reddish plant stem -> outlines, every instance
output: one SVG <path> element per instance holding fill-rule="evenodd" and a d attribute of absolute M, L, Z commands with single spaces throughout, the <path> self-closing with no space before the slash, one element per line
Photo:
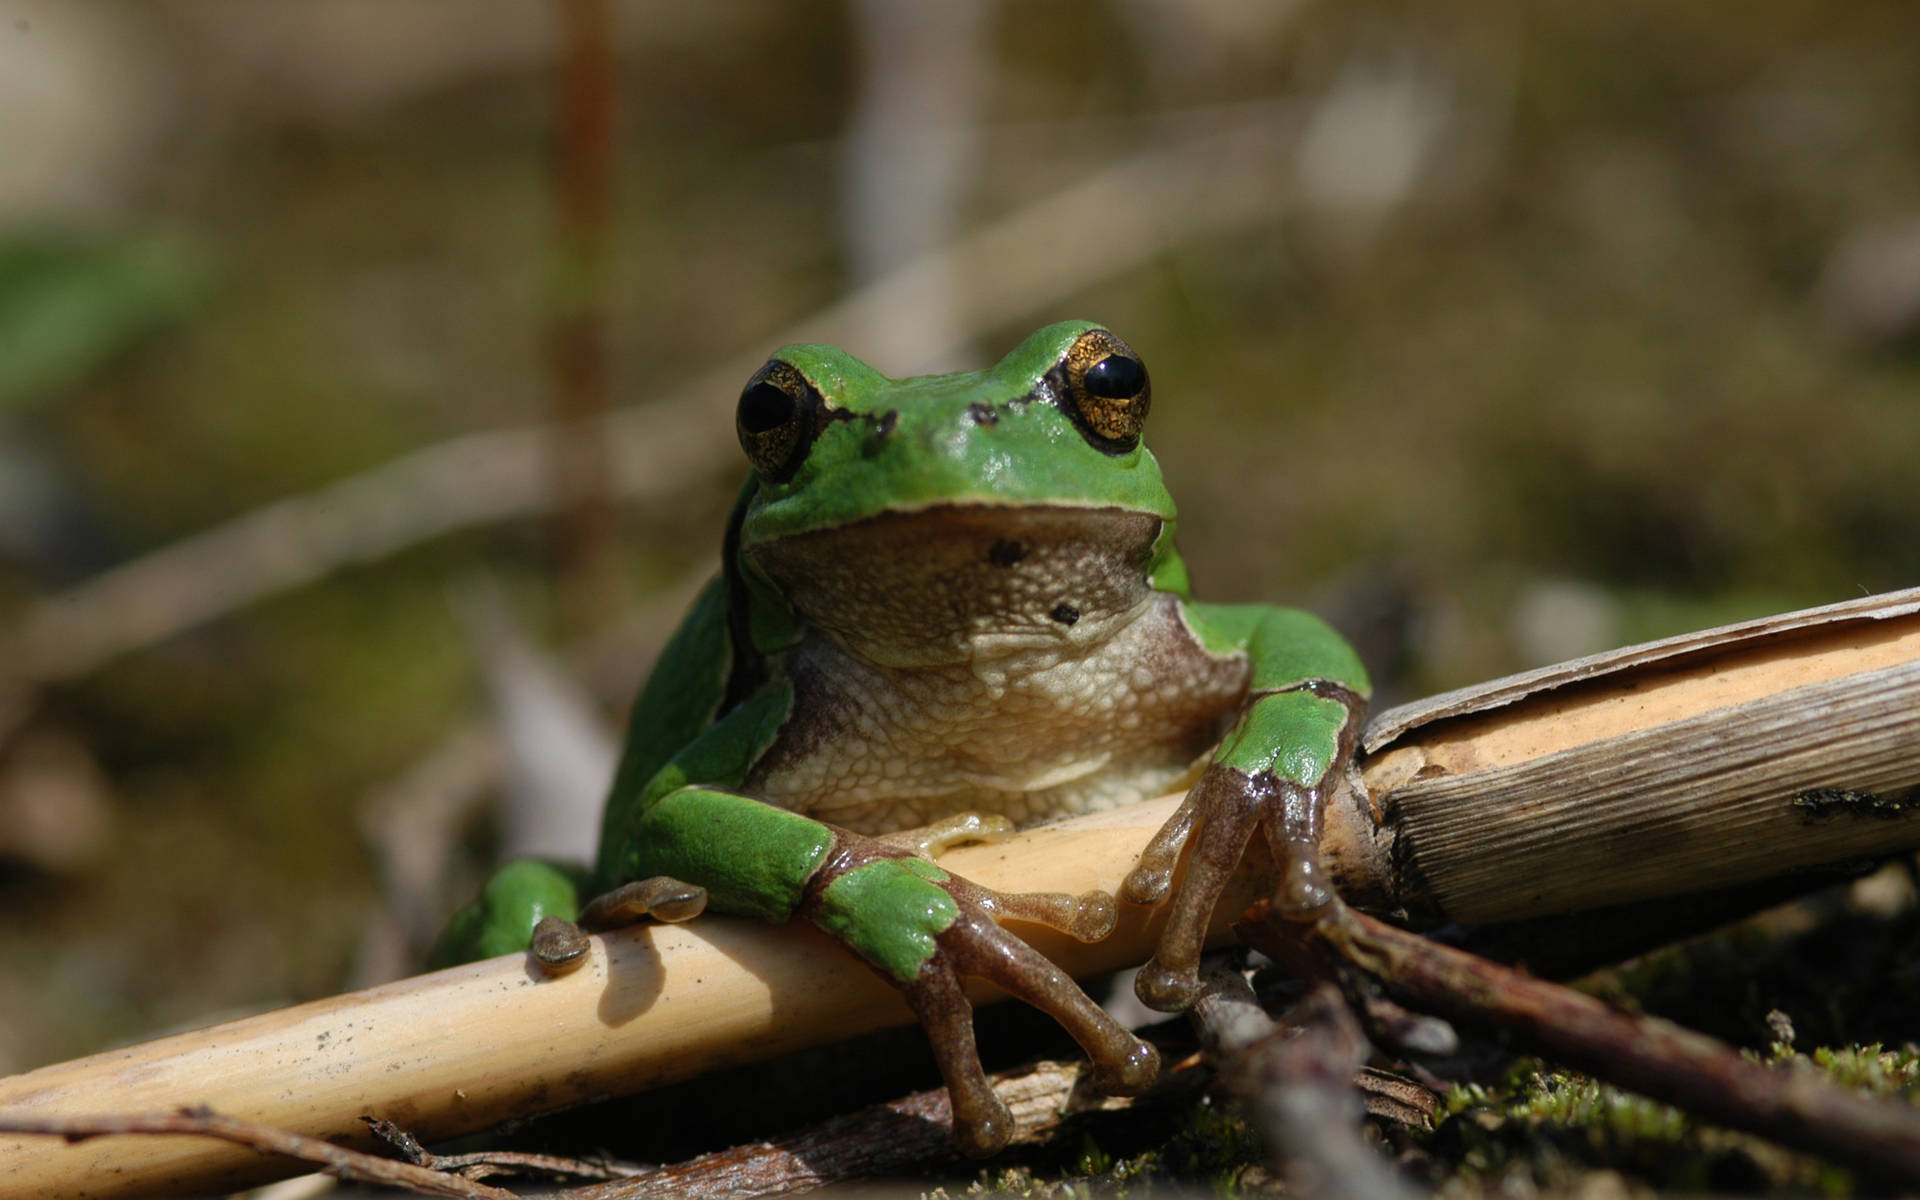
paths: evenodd
<path fill-rule="evenodd" d="M 556 0 L 564 41 L 558 71 L 558 136 L 554 164 L 557 223 L 556 271 L 546 337 L 552 380 L 551 480 L 556 500 L 555 551 L 563 618 L 577 632 L 600 624 L 615 609 L 613 466 L 599 423 L 610 407 L 605 301 L 617 105 L 609 0 Z"/>

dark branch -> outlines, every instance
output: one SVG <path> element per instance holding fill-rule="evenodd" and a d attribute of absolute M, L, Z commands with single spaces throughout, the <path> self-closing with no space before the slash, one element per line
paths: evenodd
<path fill-rule="evenodd" d="M 1312 960 L 1326 976 L 1344 978 L 1351 994 L 1372 980 L 1397 1002 L 1456 1022 L 1503 1031 L 1523 1048 L 1661 1102 L 1670 1103 L 1707 1120 L 1826 1157 L 1876 1181 L 1910 1188 L 1920 1186 L 1920 1109 L 1877 1100 L 1848 1091 L 1806 1067 L 1772 1068 L 1747 1060 L 1727 1045 L 1659 1019 L 1622 1013 L 1595 998 L 1458 951 L 1344 908 L 1314 925 L 1295 925 L 1279 919 L 1261 904 L 1235 928 L 1243 938 L 1261 950 L 1290 961 Z"/>

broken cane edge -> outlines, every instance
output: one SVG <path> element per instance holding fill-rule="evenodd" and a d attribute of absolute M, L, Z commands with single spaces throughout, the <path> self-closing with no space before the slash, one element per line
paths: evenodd
<path fill-rule="evenodd" d="M 1536 671 L 1381 714 L 1367 729 L 1362 767 L 1375 824 L 1376 853 L 1365 859 L 1386 869 L 1347 898 L 1423 922 L 1480 923 L 1577 911 L 1729 886 L 1849 859 L 1874 859 L 1920 846 L 1920 588 L 1680 636 Z"/>

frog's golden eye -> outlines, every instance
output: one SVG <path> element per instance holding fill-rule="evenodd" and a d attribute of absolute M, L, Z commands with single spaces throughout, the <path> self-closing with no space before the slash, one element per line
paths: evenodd
<path fill-rule="evenodd" d="M 736 415 L 736 429 L 742 447 L 757 473 L 773 483 L 790 477 L 811 447 L 821 402 L 818 392 L 797 368 L 777 358 L 764 366 L 745 386 L 739 400 Z"/>
<path fill-rule="evenodd" d="M 1063 360 L 1065 383 L 1063 406 L 1092 446 L 1111 454 L 1125 453 L 1137 447 L 1150 406 L 1150 381 L 1143 362 L 1126 343 L 1104 329 L 1091 329 L 1081 335 L 1069 348 Z"/>

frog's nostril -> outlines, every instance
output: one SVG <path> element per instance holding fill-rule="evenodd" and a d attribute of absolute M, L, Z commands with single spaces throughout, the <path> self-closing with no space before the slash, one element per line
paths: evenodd
<path fill-rule="evenodd" d="M 1054 607 L 1050 614 L 1051 619 L 1064 625 L 1071 626 L 1079 619 L 1080 613 L 1077 607 L 1069 603 L 1063 602 Z"/>

